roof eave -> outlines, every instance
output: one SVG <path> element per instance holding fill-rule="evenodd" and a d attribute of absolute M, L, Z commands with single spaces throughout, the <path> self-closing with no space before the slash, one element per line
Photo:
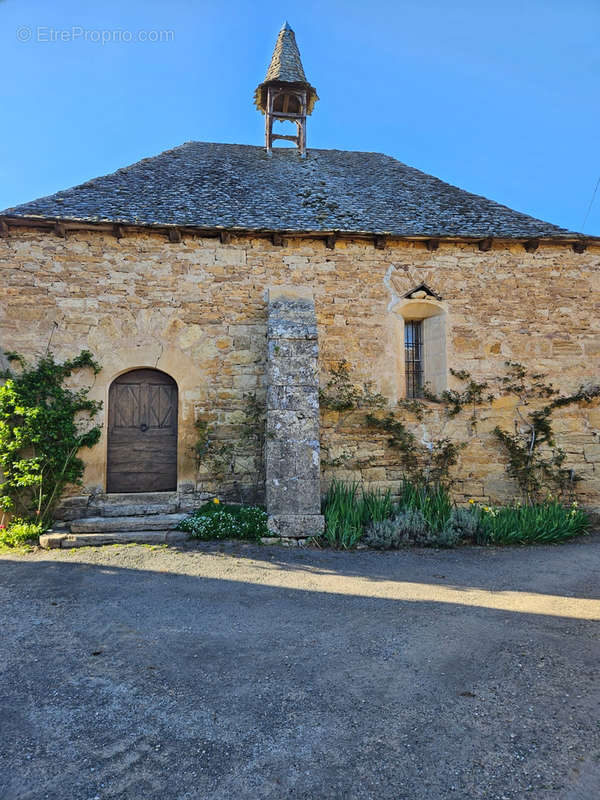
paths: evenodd
<path fill-rule="evenodd" d="M 95 220 L 65 216 L 19 215 L 0 215 L 0 234 L 4 231 L 9 233 L 11 228 L 23 228 L 32 227 L 50 231 L 58 225 L 64 226 L 65 230 L 74 232 L 82 230 L 109 232 L 117 227 L 134 232 L 150 231 L 167 234 L 173 230 L 199 236 L 218 236 L 225 232 L 241 236 L 268 236 L 277 235 L 289 237 L 321 239 L 331 237 L 350 239 L 365 239 L 382 238 L 386 240 L 414 242 L 478 243 L 485 239 L 500 243 L 521 243 L 537 241 L 546 243 L 600 245 L 600 237 L 573 232 L 507 236 L 495 235 L 491 233 L 476 235 L 446 234 L 442 233 L 406 234 L 385 230 L 329 229 L 307 229 L 229 226 L 202 226 L 191 224 L 173 224 L 134 222 L 116 219 L 112 220 L 102 219 Z"/>

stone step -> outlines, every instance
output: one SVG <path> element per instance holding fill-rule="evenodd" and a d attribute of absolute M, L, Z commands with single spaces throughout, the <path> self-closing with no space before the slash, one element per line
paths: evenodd
<path fill-rule="evenodd" d="M 50 531 L 40 537 L 40 546 L 47 549 L 68 548 L 132 543 L 145 544 L 166 544 L 184 541 L 188 536 L 187 532 L 174 530 L 142 530 L 138 531 L 117 531 L 101 533 L 67 533 Z"/>
<path fill-rule="evenodd" d="M 62 499 L 56 512 L 56 520 L 66 522 L 88 517 L 117 516 L 140 516 L 175 513 L 181 510 L 182 506 L 178 492 L 119 493 L 74 496 Z"/>
<path fill-rule="evenodd" d="M 178 493 L 174 491 L 169 492 L 153 492 L 131 493 L 108 493 L 102 496 L 101 504 L 114 505 L 134 505 L 153 504 L 170 503 L 177 502 L 178 498 Z"/>
<path fill-rule="evenodd" d="M 181 513 L 177 514 L 159 514 L 147 516 L 139 516 L 89 517 L 75 520 L 70 524 L 71 534 L 104 534 L 119 531 L 129 532 L 142 531 L 165 531 L 175 529 L 180 521 L 186 518 L 187 514 Z"/>
<path fill-rule="evenodd" d="M 94 516 L 111 517 L 125 517 L 155 515 L 167 515 L 175 513 L 179 510 L 179 502 L 176 500 L 169 503 L 151 503 L 124 505 L 120 504 L 109 504 L 105 503 L 90 505 L 89 510 L 90 515 Z"/>

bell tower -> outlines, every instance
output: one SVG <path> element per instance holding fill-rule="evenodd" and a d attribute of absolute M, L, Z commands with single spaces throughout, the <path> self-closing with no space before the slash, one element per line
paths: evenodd
<path fill-rule="evenodd" d="M 306 153 L 306 117 L 311 114 L 318 97 L 315 89 L 306 79 L 294 33 L 286 21 L 279 32 L 273 55 L 265 79 L 255 90 L 254 100 L 257 107 L 265 116 L 265 140 L 267 152 L 271 152 L 274 140 L 280 139 L 294 142 L 303 158 Z M 273 125 L 275 121 L 290 121 L 296 125 L 297 132 L 295 136 L 273 133 Z"/>

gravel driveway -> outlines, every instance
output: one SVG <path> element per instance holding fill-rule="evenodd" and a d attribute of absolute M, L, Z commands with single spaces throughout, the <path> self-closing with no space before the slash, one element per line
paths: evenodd
<path fill-rule="evenodd" d="M 596 536 L 560 547 L 350 553 L 231 544 L 158 548 L 125 546 L 0 556 L 1 649 L 0 800 L 49 798 L 53 800 L 185 800 L 247 798 L 436 800 L 440 798 L 595 800 L 600 794 L 600 640 L 600 539 Z"/>

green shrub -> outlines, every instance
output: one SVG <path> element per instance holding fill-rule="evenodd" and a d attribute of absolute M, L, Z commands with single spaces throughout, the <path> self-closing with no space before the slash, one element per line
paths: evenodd
<path fill-rule="evenodd" d="M 36 364 L 29 365 L 17 354 L 7 354 L 9 360 L 20 364 L 19 371 L 5 370 L 0 375 L 6 381 L 0 388 L 0 463 L 3 475 L 0 484 L 0 509 L 26 519 L 33 519 L 47 527 L 51 520 L 54 508 L 68 484 L 80 484 L 84 471 L 84 464 L 77 454 L 82 447 L 92 447 L 100 438 L 100 427 L 93 422 L 101 407 L 101 403 L 89 399 L 89 388 L 71 389 L 64 383 L 76 370 L 89 369 L 95 374 L 101 370 L 89 351 L 83 351 L 76 357 L 58 364 L 50 353 L 40 357 Z"/>
<path fill-rule="evenodd" d="M 465 509 L 453 509 L 443 529 L 434 530 L 421 511 L 414 508 L 403 509 L 399 509 L 392 518 L 371 524 L 367 528 L 364 539 L 366 545 L 379 549 L 396 549 L 403 546 L 416 545 L 434 547 L 453 547 L 462 541 L 476 541 L 479 527 L 477 510 Z"/>
<path fill-rule="evenodd" d="M 497 508 L 481 507 L 480 527 L 481 531 L 480 536 L 482 542 L 501 545 L 544 543 L 554 543 L 563 541 L 588 532 L 589 522 L 587 515 L 577 507 L 577 503 L 573 503 L 569 508 L 556 501 L 549 501 L 541 504 L 527 506 L 515 505 Z"/>
<path fill-rule="evenodd" d="M 439 534 L 439 545 L 445 547 L 452 547 L 461 542 L 478 542 L 480 539 L 480 513 L 477 507 L 470 508 L 457 508 L 453 509 L 449 518 Z"/>
<path fill-rule="evenodd" d="M 19 547 L 29 543 L 35 543 L 39 536 L 43 531 L 43 526 L 38 523 L 29 522 L 15 518 L 7 527 L 0 525 L 0 544 L 9 547 Z"/>
<path fill-rule="evenodd" d="M 365 533 L 364 541 L 368 546 L 380 549 L 392 549 L 409 545 L 444 547 L 453 547 L 461 543 L 475 543 L 499 545 L 546 543 L 560 542 L 585 533 L 589 526 L 588 517 L 574 504 L 568 508 L 557 502 L 547 502 L 533 506 L 511 506 L 496 508 L 474 504 L 467 508 L 453 508 L 442 528 L 434 528 L 423 511 L 415 507 L 403 508 L 399 506 L 393 517 L 369 525 Z M 438 509 L 430 518 L 438 521 L 443 518 Z M 435 503 L 423 503 L 423 507 L 430 510 L 435 507 Z"/>
<path fill-rule="evenodd" d="M 328 490 L 323 502 L 323 513 L 325 517 L 325 537 L 332 546 L 348 549 L 355 546 L 362 536 L 366 526 L 373 521 L 381 521 L 392 515 L 394 509 L 389 491 L 383 492 L 379 490 L 361 490 L 358 483 L 348 484 L 334 480 Z"/>
<path fill-rule="evenodd" d="M 442 486 L 436 486 L 412 483 L 404 479 L 400 490 L 398 506 L 404 510 L 417 510 L 421 512 L 433 532 L 441 532 L 449 521 L 454 507 L 448 491 Z"/>
<path fill-rule="evenodd" d="M 392 503 L 390 491 L 364 491 L 357 482 L 349 484 L 333 481 L 324 499 L 323 508 L 326 523 L 325 536 L 332 546 L 347 548 L 354 547 L 365 534 L 365 544 L 380 549 L 390 549 L 409 544 L 451 546 L 458 538 L 454 528 L 446 528 L 453 512 L 453 505 L 447 491 L 441 486 L 417 485 L 405 480 L 402 484 L 399 503 Z"/>
<path fill-rule="evenodd" d="M 333 481 L 322 504 L 326 523 L 325 536 L 332 546 L 347 548 L 355 546 L 362 537 L 368 546 L 379 549 L 393 549 L 409 545 L 452 547 L 462 543 L 495 544 L 499 545 L 559 542 L 587 532 L 589 525 L 588 517 L 575 503 L 566 508 L 558 500 L 527 506 L 514 505 L 498 508 L 493 508 L 474 503 L 464 508 L 456 508 L 444 487 L 402 482 L 398 505 L 393 505 L 389 492 L 364 492 L 357 483 L 347 484 Z"/>
<path fill-rule="evenodd" d="M 206 540 L 241 539 L 248 540 L 258 540 L 262 537 L 270 535 L 267 528 L 267 514 L 263 509 L 253 506 L 229 506 L 210 501 L 181 522 L 178 526 L 180 530 L 187 531 L 191 538 Z"/>
<path fill-rule="evenodd" d="M 421 511 L 414 509 L 399 511 L 392 518 L 371 523 L 366 530 L 364 540 L 368 546 L 378 549 L 395 549 L 412 544 L 428 544 L 431 538 L 430 528 Z"/>

